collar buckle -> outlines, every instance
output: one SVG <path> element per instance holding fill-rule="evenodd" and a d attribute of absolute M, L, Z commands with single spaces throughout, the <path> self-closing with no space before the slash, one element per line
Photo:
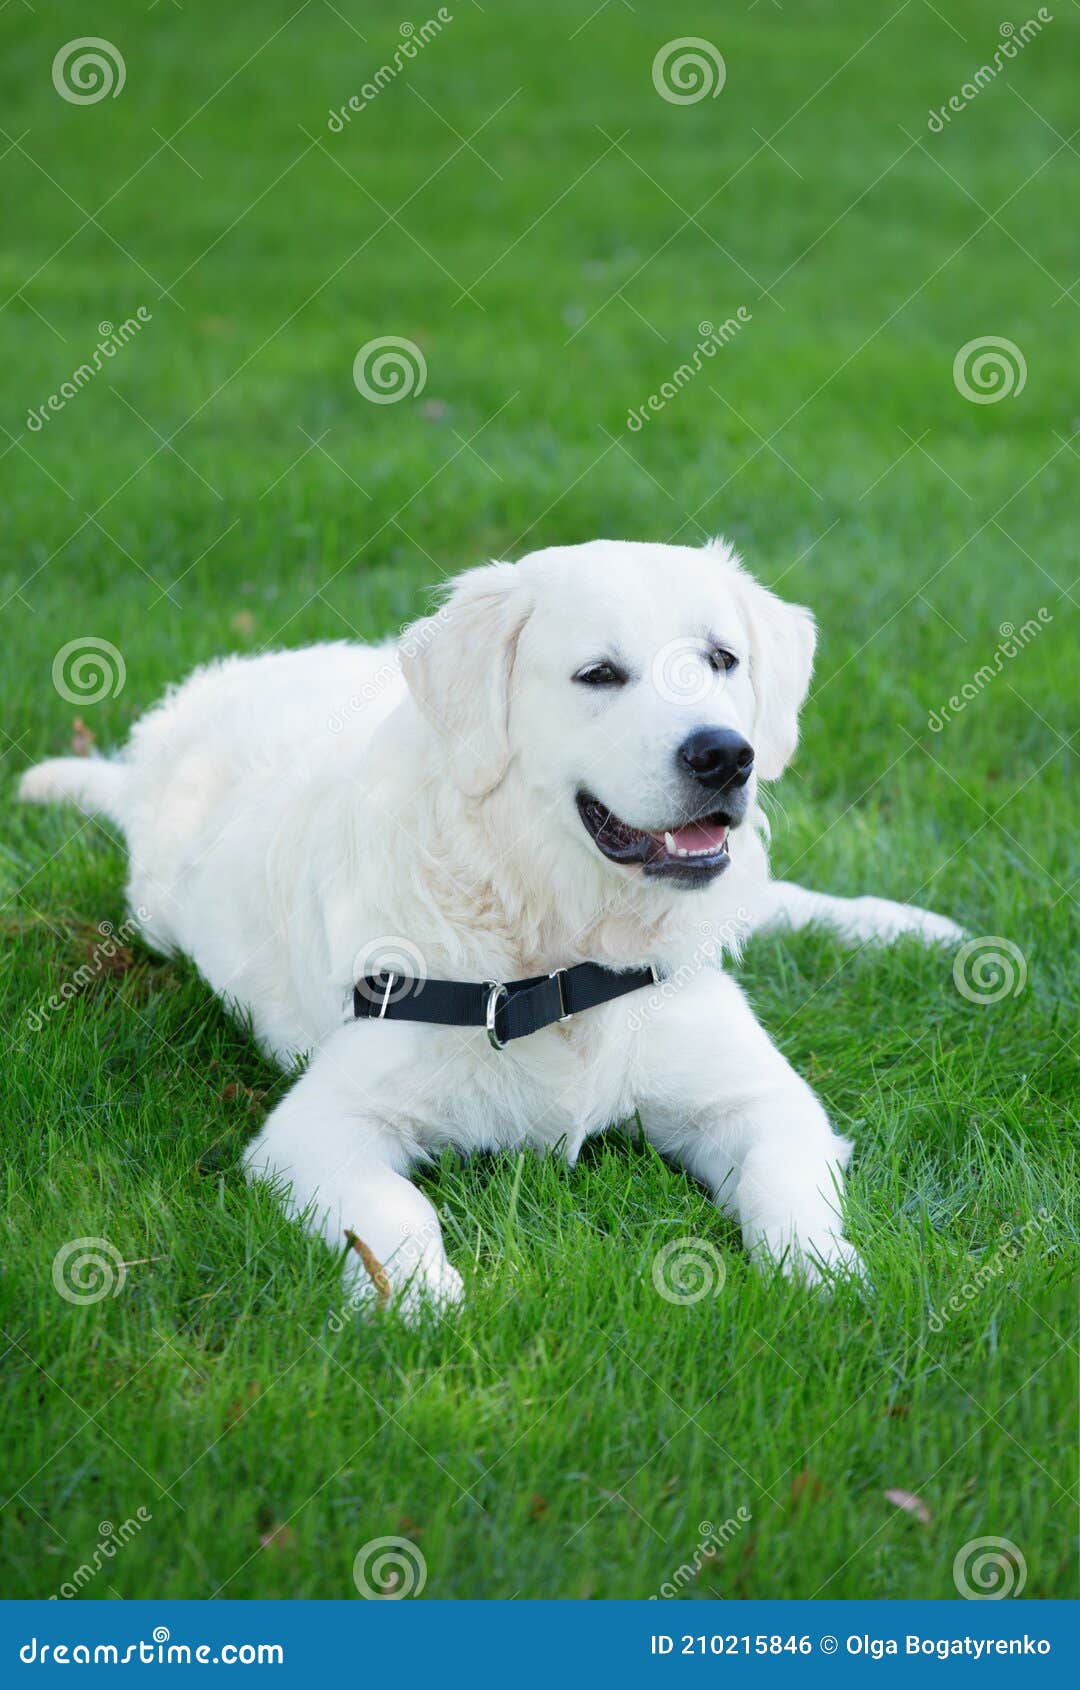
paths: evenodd
<path fill-rule="evenodd" d="M 565 981 L 566 969 L 561 967 L 549 972 L 549 978 L 557 982 L 559 996 L 560 1012 L 558 1019 L 559 1023 L 564 1023 L 570 1020 L 573 1013 L 567 1006 Z"/>
<path fill-rule="evenodd" d="M 499 982 L 487 982 L 488 990 L 485 1012 L 485 1024 L 488 1040 L 494 1050 L 503 1050 L 506 1042 L 498 1037 L 495 1022 L 497 1012 L 503 1002 L 508 1001 L 509 995 L 506 985 Z"/>

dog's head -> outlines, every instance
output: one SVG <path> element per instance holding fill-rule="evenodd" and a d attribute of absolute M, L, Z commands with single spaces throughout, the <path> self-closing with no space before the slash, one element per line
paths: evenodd
<path fill-rule="evenodd" d="M 688 887 L 708 885 L 729 864 L 735 830 L 754 812 L 758 781 L 777 778 L 796 749 L 798 714 L 809 684 L 816 635 L 809 611 L 787 604 L 752 580 L 727 544 L 717 541 L 703 548 L 600 541 L 532 553 L 517 564 L 496 563 L 468 572 L 454 583 L 443 611 L 411 628 L 402 646 L 402 668 L 420 710 L 443 738 L 451 777 L 470 798 L 481 802 L 511 777 L 523 807 L 519 828 L 557 827 L 623 877 L 634 873 Z"/>

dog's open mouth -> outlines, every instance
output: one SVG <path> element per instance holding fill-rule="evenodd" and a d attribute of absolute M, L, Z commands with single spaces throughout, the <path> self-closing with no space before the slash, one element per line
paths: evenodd
<path fill-rule="evenodd" d="M 602 854 L 613 862 L 641 866 L 647 876 L 666 876 L 688 883 L 699 883 L 718 875 L 730 862 L 729 842 L 731 827 L 729 815 L 719 812 L 665 830 L 649 831 L 633 828 L 616 816 L 599 800 L 581 791 L 577 796 L 577 805 L 584 827 Z"/>

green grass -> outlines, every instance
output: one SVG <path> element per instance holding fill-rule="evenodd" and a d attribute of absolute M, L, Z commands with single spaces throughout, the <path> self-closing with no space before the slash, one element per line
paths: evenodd
<path fill-rule="evenodd" d="M 430 1597 L 646 1597 L 693 1559 L 700 1524 L 751 1514 L 684 1595 L 953 1597 L 953 1556 L 976 1537 L 1007 1537 L 1026 1560 L 1025 1598 L 1072 1594 L 1073 1482 L 1076 835 L 1069 706 L 1074 705 L 1075 399 L 1066 378 L 1080 354 L 1070 189 L 1078 16 L 1068 8 L 936 137 L 925 121 L 995 50 L 997 25 L 974 1 L 870 15 L 860 4 L 681 10 L 561 4 L 454 8 L 454 21 L 338 136 L 325 121 L 395 50 L 399 9 L 340 0 L 368 45 L 323 1 L 143 9 L 102 2 L 3 12 L 4 311 L 2 872 L 5 1185 L 3 1594 L 47 1596 L 92 1556 L 100 1522 L 153 1516 L 86 1589 L 89 1595 L 350 1597 L 353 1556 L 371 1538 L 404 1534 L 423 1549 Z M 823 642 L 801 753 L 774 804 L 776 867 L 820 888 L 908 896 L 1021 947 L 1027 983 L 993 1005 L 956 991 L 949 957 L 910 948 L 853 955 L 814 935 L 754 944 L 742 974 L 761 1017 L 857 1143 L 850 1216 L 876 1295 L 826 1298 L 755 1278 L 705 1196 L 626 1135 L 590 1145 L 575 1171 L 530 1157 L 444 1164 L 428 1177 L 469 1302 L 446 1326 L 337 1325 L 337 1265 L 239 1176 L 240 1148 L 284 1085 L 190 970 L 134 951 L 34 1030 L 40 1005 L 92 955 L 97 923 L 123 920 L 123 856 L 103 830 L 64 812 L 20 813 L 8 799 L 21 766 L 69 745 L 74 714 L 109 748 L 170 680 L 217 652 L 390 630 L 423 608 L 429 584 L 483 558 L 596 535 L 693 540 L 722 530 L 763 578 L 816 610 Z M 91 26 L 125 53 L 123 94 L 83 108 L 60 100 L 49 77 L 55 49 Z M 728 64 L 721 97 L 676 107 L 652 89 L 652 55 L 675 32 L 713 38 Z M 429 366 L 422 398 L 367 404 L 350 379 L 356 349 L 383 333 L 416 341 Z M 711 1239 L 727 1264 L 722 1294 L 679 1308 L 656 1297 L 649 1269 L 659 1247 L 686 1234 Z M 127 685 L 91 708 L 65 703 L 49 680 L 56 650 L 82 635 L 110 640 L 125 656 Z M 1007 336 L 1027 359 L 1024 391 L 993 406 L 967 402 L 951 378 L 955 351 L 979 335 Z M 52 1288 L 53 1256 L 73 1237 L 104 1237 L 132 1264 L 118 1296 L 74 1307 Z M 636 433 L 625 419 L 742 303 L 753 319 L 697 379 Z M 35 433 L 24 420 L 140 304 L 153 316 L 96 380 Z M 1053 620 L 938 734 L 926 722 L 1042 606 Z M 890 1488 L 918 1493 L 929 1521 L 889 1504 Z"/>

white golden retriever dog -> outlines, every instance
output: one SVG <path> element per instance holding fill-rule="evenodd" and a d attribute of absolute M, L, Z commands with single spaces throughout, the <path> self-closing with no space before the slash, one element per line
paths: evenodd
<path fill-rule="evenodd" d="M 576 1156 L 584 1139 L 638 1112 L 649 1141 L 696 1176 L 739 1222 L 748 1252 L 811 1280 L 860 1266 L 841 1229 L 841 1171 L 851 1151 L 812 1092 L 778 1051 L 720 962 L 754 928 L 821 922 L 854 942 L 913 933 L 934 942 L 961 936 L 952 921 L 883 899 L 829 897 L 770 880 L 758 784 L 779 777 L 793 754 L 816 641 L 812 615 L 757 585 L 723 541 L 701 548 L 600 541 L 478 567 L 455 580 L 440 612 L 413 625 L 397 645 L 334 644 L 222 661 L 199 669 L 139 722 L 118 758 L 49 760 L 23 776 L 22 798 L 71 801 L 120 825 L 130 853 L 129 900 L 152 947 L 188 954 L 217 993 L 249 1015 L 262 1046 L 282 1063 L 310 1051 L 310 1062 L 247 1152 L 247 1174 L 279 1183 L 291 1213 L 345 1254 L 357 1298 L 370 1280 L 407 1310 L 459 1300 L 462 1280 L 447 1258 L 434 1209 L 408 1172 L 444 1145 L 484 1151 L 530 1144 Z M 432 981 L 498 983 L 542 976 L 588 961 L 616 971 L 653 967 L 657 981 L 494 1049 L 485 1028 L 401 1020 L 392 1011 Z M 373 975 L 386 1017 L 354 1018 L 353 985 Z"/>

